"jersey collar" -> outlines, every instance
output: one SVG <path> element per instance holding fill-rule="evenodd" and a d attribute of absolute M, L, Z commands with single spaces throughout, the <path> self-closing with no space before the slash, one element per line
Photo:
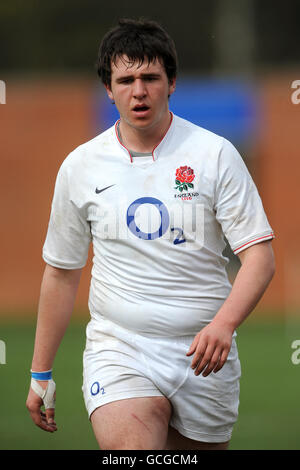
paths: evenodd
<path fill-rule="evenodd" d="M 158 144 L 154 147 L 152 151 L 152 155 L 153 161 L 157 160 L 159 152 L 159 150 L 161 146 L 167 139 L 170 130 L 172 126 L 174 120 L 174 116 L 172 112 L 170 110 L 170 117 L 171 117 L 169 126 L 166 132 Z M 115 123 L 114 128 L 115 136 L 119 145 L 128 155 L 130 159 L 130 162 L 133 163 L 133 159 L 131 154 L 129 150 L 124 145 L 119 138 L 118 131 L 117 127 L 120 122 L 120 119 Z"/>

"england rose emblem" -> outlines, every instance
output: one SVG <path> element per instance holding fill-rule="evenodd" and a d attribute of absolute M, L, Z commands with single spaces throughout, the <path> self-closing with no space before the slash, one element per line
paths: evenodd
<path fill-rule="evenodd" d="M 175 189 L 178 189 L 181 193 L 183 190 L 187 191 L 189 187 L 190 188 L 194 188 L 194 186 L 192 183 L 195 177 L 193 169 L 187 166 L 180 166 L 176 171 L 175 182 L 176 184 Z"/>

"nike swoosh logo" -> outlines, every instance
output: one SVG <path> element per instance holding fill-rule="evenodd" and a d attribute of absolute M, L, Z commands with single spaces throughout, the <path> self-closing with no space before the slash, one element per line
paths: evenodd
<path fill-rule="evenodd" d="M 114 183 L 113 185 L 111 185 L 101 189 L 96 188 L 95 192 L 97 193 L 95 194 L 98 194 L 115 185 Z"/>

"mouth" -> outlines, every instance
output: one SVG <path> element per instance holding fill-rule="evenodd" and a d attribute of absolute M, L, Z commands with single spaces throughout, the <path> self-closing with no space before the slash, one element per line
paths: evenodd
<path fill-rule="evenodd" d="M 137 115 L 141 117 L 146 115 L 150 109 L 150 107 L 144 104 L 139 104 L 141 105 L 137 105 L 133 108 L 133 112 Z"/>

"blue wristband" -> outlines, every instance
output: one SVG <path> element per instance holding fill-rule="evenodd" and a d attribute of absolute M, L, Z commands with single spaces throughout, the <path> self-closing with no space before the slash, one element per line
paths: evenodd
<path fill-rule="evenodd" d="M 46 381 L 52 379 L 52 368 L 51 370 L 43 372 L 35 372 L 31 370 L 31 377 L 37 380 L 44 381 Z"/>

